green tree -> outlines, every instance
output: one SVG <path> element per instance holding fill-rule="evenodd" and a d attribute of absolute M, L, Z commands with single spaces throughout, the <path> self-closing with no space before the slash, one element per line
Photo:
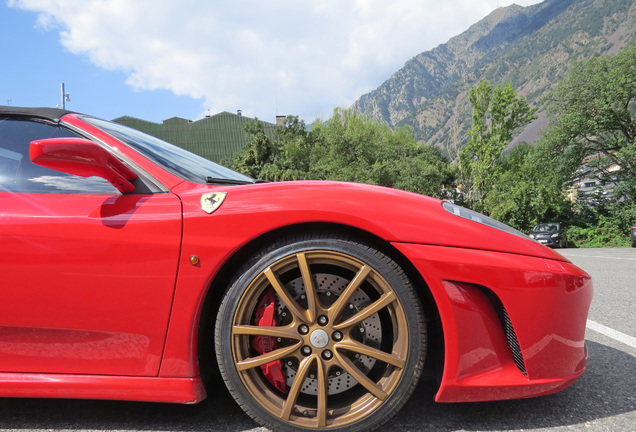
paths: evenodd
<path fill-rule="evenodd" d="M 544 134 L 541 146 L 544 160 L 549 160 L 554 169 L 561 175 L 565 187 L 571 187 L 584 181 L 588 177 L 595 177 L 601 186 L 596 194 L 579 195 L 569 233 L 571 238 L 579 245 L 594 247 L 628 245 L 630 228 L 636 218 L 636 207 L 633 203 L 636 196 L 636 44 L 632 44 L 615 55 L 584 60 L 573 65 L 567 77 L 561 81 L 547 99 L 550 123 Z"/>
<path fill-rule="evenodd" d="M 428 145 L 423 145 L 417 142 L 412 129 L 408 125 L 399 128 L 385 138 L 386 145 L 382 146 L 377 159 L 372 166 L 372 183 L 381 185 L 441 198 L 448 198 L 445 187 L 453 184 L 454 178 L 448 161 L 441 148 Z"/>
<path fill-rule="evenodd" d="M 275 143 L 265 134 L 262 122 L 256 118 L 249 121 L 244 124 L 244 131 L 250 136 L 250 140 L 234 157 L 230 164 L 231 168 L 253 178 L 263 179 L 264 170 L 268 167 L 272 165 L 279 151 Z"/>
<path fill-rule="evenodd" d="M 376 122 L 368 121 L 364 116 L 354 113 L 350 110 L 336 109 L 327 123 L 316 122 L 311 126 L 316 138 L 316 147 L 312 157 L 311 175 L 315 178 L 366 183 L 372 183 L 371 168 L 376 159 L 385 134 L 390 132 L 389 127 Z"/>
<path fill-rule="evenodd" d="M 617 200 L 626 199 L 633 200 L 636 195 L 636 43 L 615 55 L 590 59 L 574 64 L 569 74 L 548 97 L 548 111 L 551 117 L 550 125 L 544 135 L 547 158 L 558 162 L 557 167 L 566 180 L 575 181 L 577 172 L 587 158 L 594 157 L 596 164 L 592 171 L 603 182 L 617 184 L 614 195 Z"/>
<path fill-rule="evenodd" d="M 448 161 L 439 149 L 419 144 L 411 128 L 407 126 L 401 127 L 393 131 L 385 124 L 369 120 L 364 116 L 354 113 L 350 110 L 336 109 L 332 117 L 326 124 L 318 122 L 311 126 L 315 141 L 311 164 L 310 177 L 317 178 L 375 184 L 440 197 L 444 194 L 444 186 L 451 183 L 452 177 Z"/>
<path fill-rule="evenodd" d="M 528 144 L 522 144 L 512 149 L 508 155 L 502 157 L 499 163 L 497 176 L 491 191 L 484 200 L 484 209 L 492 217 L 524 232 L 528 232 L 537 223 L 549 221 L 559 221 L 564 222 L 570 219 L 572 215 L 572 203 L 567 200 L 563 191 L 561 179 L 541 157 L 541 154 L 537 148 Z"/>
<path fill-rule="evenodd" d="M 568 237 L 574 242 L 576 246 L 585 247 L 629 247 L 631 243 L 630 234 L 630 228 L 636 219 L 636 203 L 632 202 L 624 202 L 620 205 L 611 205 L 601 209 L 588 207 L 585 211 L 575 215 L 574 224 L 568 229 Z"/>
<path fill-rule="evenodd" d="M 318 179 L 348 181 L 381 185 L 439 197 L 444 196 L 445 186 L 453 183 L 450 165 L 440 149 L 418 144 L 411 128 L 406 126 L 393 131 L 386 125 L 370 120 L 349 110 L 336 109 L 328 122 L 315 121 L 309 133 L 303 121 L 294 116 L 288 117 L 284 125 L 278 127 L 275 134 L 276 138 L 272 140 L 264 133 L 262 123 L 258 121 L 250 122 L 245 125 L 245 130 L 250 136 L 250 142 L 235 156 L 230 165 L 234 169 L 255 178 L 272 181 L 307 179 Z"/>
<path fill-rule="evenodd" d="M 262 122 L 257 119 L 244 123 L 244 131 L 249 135 L 250 140 L 246 146 L 236 154 L 229 164 L 231 168 L 242 173 L 254 178 L 271 181 L 295 180 L 308 178 L 311 149 L 313 145 L 312 137 L 307 133 L 304 121 L 295 116 L 288 116 L 283 125 L 277 127 L 275 131 L 275 138 L 271 139 L 265 134 Z"/>
<path fill-rule="evenodd" d="M 467 204 L 472 208 L 480 211 L 484 211 L 483 203 L 493 185 L 493 181 L 497 174 L 496 164 L 504 149 L 510 144 L 514 130 L 535 118 L 536 108 L 530 107 L 523 96 L 518 97 L 511 84 L 504 87 L 499 85 L 494 88 L 485 79 L 476 87 L 470 88 L 469 99 L 473 106 L 473 125 L 469 133 L 469 140 L 460 153 L 460 179 Z"/>
<path fill-rule="evenodd" d="M 296 116 L 287 116 L 284 124 L 276 129 L 278 156 L 272 165 L 264 174 L 264 179 L 274 181 L 294 180 L 307 179 L 310 168 L 310 158 L 314 145 L 314 138 L 307 130 L 305 122 Z"/>

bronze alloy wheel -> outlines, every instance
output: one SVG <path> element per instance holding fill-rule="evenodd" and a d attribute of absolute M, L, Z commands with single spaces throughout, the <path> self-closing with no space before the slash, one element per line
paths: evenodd
<path fill-rule="evenodd" d="M 272 252 L 259 254 L 228 290 L 220 310 L 216 328 L 217 354 L 221 371 L 231 392 L 245 410 L 263 425 L 279 430 L 309 430 L 326 429 L 369 430 L 380 425 L 398 410 L 412 392 L 421 371 L 424 351 L 423 317 L 412 286 L 399 267 L 390 259 L 376 250 L 350 240 L 320 239 L 292 241 Z"/>

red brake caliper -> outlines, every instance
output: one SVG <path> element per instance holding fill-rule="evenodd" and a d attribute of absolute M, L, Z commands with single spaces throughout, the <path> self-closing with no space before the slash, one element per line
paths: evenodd
<path fill-rule="evenodd" d="M 275 299 L 273 291 L 269 290 L 263 297 L 259 303 L 256 313 L 255 320 L 255 324 L 259 326 L 277 326 L 277 321 L 274 313 L 276 309 L 275 304 Z M 287 389 L 285 383 L 285 376 L 282 369 L 282 364 L 280 360 L 276 360 L 260 366 L 267 380 L 280 391 L 286 393 Z M 268 336 L 255 336 L 252 341 L 252 347 L 260 354 L 264 354 L 277 349 L 276 338 Z"/>

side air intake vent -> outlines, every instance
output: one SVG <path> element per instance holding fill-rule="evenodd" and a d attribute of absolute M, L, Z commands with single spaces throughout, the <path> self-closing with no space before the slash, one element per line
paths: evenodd
<path fill-rule="evenodd" d="M 516 334 L 511 323 L 509 316 L 505 308 L 502 305 L 501 309 L 502 309 L 501 317 L 507 340 L 509 345 L 516 365 L 523 374 L 527 377 L 527 372 L 525 367 L 525 363 L 523 357 Z"/>
<path fill-rule="evenodd" d="M 515 332 L 508 314 L 500 299 L 491 291 L 484 287 L 480 287 L 487 296 L 491 302 L 497 314 L 504 331 L 514 361 L 519 370 L 527 377 L 527 373 L 525 363 L 522 352 L 520 348 L 517 336 Z"/>

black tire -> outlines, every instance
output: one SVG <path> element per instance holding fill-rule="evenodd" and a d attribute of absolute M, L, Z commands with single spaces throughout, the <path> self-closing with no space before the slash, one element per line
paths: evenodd
<path fill-rule="evenodd" d="M 417 384 L 423 367 L 426 345 L 424 318 L 416 292 L 403 270 L 389 257 L 372 247 L 349 238 L 321 235 L 310 235 L 284 239 L 259 252 L 240 269 L 221 303 L 215 329 L 216 352 L 221 373 L 230 392 L 244 411 L 263 426 L 280 431 L 313 431 L 328 428 L 333 431 L 370 431 L 389 420 L 404 404 Z M 270 368 L 266 374 L 264 363 Z"/>

